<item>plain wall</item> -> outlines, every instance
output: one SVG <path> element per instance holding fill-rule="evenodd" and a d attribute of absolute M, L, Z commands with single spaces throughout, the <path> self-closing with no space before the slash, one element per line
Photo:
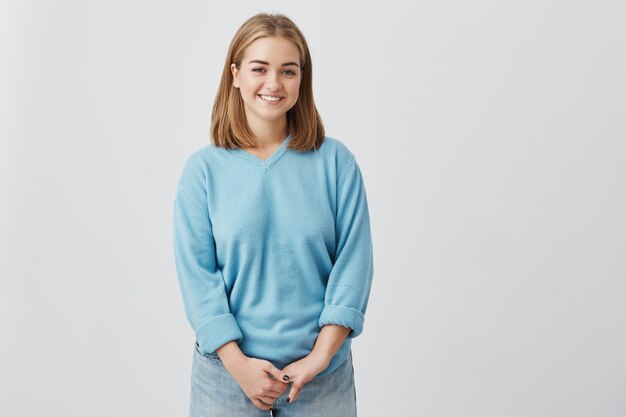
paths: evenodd
<path fill-rule="evenodd" d="M 13 1 L 0 4 L 0 416 L 186 416 L 194 337 L 185 317 L 174 267 L 171 218 L 176 183 L 186 156 L 209 141 L 210 112 L 231 37 L 246 18 L 260 11 L 286 13 L 303 30 L 312 52 L 315 100 L 329 136 L 342 140 L 356 155 L 366 183 L 374 243 L 374 279 L 363 334 L 352 342 L 359 416 L 488 417 L 621 417 L 626 415 L 626 63 L 626 7 L 622 1 L 456 1 L 236 2 L 122 1 Z"/>

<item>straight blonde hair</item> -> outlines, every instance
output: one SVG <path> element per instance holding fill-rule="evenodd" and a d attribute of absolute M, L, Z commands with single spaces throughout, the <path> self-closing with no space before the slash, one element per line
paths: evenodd
<path fill-rule="evenodd" d="M 237 31 L 230 44 L 220 83 L 213 106 L 210 132 L 212 144 L 226 148 L 254 147 L 256 142 L 245 117 L 244 102 L 238 89 L 233 86 L 234 78 L 230 67 L 233 62 L 239 70 L 244 51 L 255 40 L 265 37 L 281 37 L 294 43 L 299 50 L 301 73 L 298 99 L 295 105 L 287 111 L 287 127 L 292 139 L 287 146 L 293 150 L 306 151 L 319 148 L 323 142 L 325 135 L 324 127 L 314 102 L 312 87 L 312 64 L 309 49 L 303 34 L 289 18 L 279 13 L 259 13 L 246 20 Z"/>

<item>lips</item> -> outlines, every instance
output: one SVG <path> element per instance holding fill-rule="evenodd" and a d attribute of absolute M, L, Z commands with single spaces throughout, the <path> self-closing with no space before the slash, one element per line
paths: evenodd
<path fill-rule="evenodd" d="M 268 103 L 272 104 L 280 102 L 281 101 L 285 98 L 281 96 L 265 95 L 259 95 L 261 94 L 257 95 L 260 99 Z M 270 101 L 263 98 L 263 96 L 271 97 L 275 98 L 279 98 L 278 100 Z"/>

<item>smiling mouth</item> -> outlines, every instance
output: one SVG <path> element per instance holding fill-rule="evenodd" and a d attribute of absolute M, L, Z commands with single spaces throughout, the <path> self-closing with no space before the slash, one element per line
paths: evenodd
<path fill-rule="evenodd" d="M 272 104 L 280 102 L 284 99 L 284 97 L 280 97 L 278 100 L 274 99 L 267 99 L 264 97 L 270 97 L 272 96 L 268 96 L 258 95 L 258 97 L 262 99 L 264 101 L 268 103 Z"/>

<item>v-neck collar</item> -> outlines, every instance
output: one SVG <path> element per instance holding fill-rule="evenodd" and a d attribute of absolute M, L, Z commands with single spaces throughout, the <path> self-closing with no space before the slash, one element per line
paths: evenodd
<path fill-rule="evenodd" d="M 275 150 L 273 154 L 266 159 L 263 159 L 241 148 L 230 149 L 234 154 L 251 163 L 259 168 L 266 170 L 270 168 L 273 164 L 279 160 L 282 155 L 286 152 L 288 144 L 292 138 L 290 133 L 283 141 L 279 147 Z"/>

